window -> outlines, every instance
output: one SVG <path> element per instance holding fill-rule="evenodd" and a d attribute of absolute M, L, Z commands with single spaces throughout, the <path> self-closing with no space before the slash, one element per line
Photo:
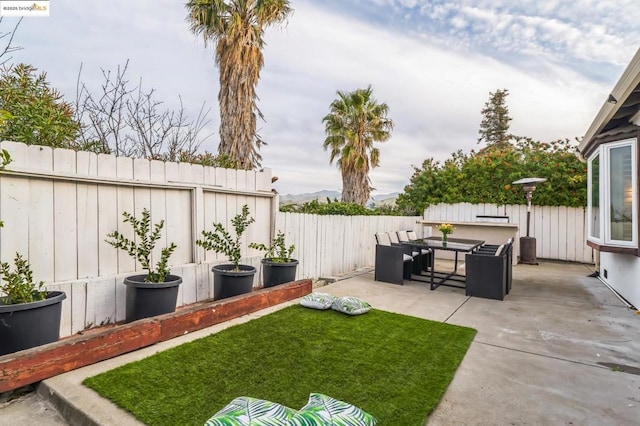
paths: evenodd
<path fill-rule="evenodd" d="M 589 160 L 588 193 L 588 217 L 589 239 L 605 245 L 625 247 L 637 247 L 638 222 L 636 170 L 637 166 L 636 153 L 636 139 L 631 139 L 612 143 L 602 144 Z"/>

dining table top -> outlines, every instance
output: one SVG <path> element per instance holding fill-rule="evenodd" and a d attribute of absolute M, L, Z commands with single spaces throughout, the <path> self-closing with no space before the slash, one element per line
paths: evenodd
<path fill-rule="evenodd" d="M 486 241 L 481 240 L 458 238 L 449 237 L 445 243 L 441 237 L 435 236 L 425 238 L 414 240 L 404 243 L 406 244 L 418 247 L 452 251 L 469 252 L 473 251 L 483 245 Z"/>

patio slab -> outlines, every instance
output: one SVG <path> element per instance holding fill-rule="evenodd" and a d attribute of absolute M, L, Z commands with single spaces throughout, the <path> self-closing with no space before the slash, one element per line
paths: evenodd
<path fill-rule="evenodd" d="M 474 342 L 439 405 L 426 423 L 431 426 L 452 425 L 636 425 L 640 414 L 640 403 L 639 397 L 640 377 L 603 368 L 596 368 L 579 363 L 532 354 Z"/>
<path fill-rule="evenodd" d="M 365 272 L 317 289 L 339 296 L 350 295 L 361 297 L 379 309 L 476 328 L 478 333 L 440 404 L 427 420 L 428 425 L 562 424 L 611 425 L 635 424 L 640 414 L 640 315 L 629 309 L 597 279 L 586 277 L 593 270 L 587 266 L 567 263 L 541 262 L 539 266 L 521 265 L 514 267 L 513 289 L 503 302 L 466 296 L 463 289 L 443 287 L 430 291 L 427 284 L 407 281 L 401 286 L 373 281 L 373 272 Z M 55 404 L 71 424 L 140 424 L 128 414 L 80 384 L 84 378 L 235 324 L 289 305 L 294 301 L 175 339 L 101 363 L 52 378 L 41 383 L 38 393 Z M 4 408 L 0 407 L 0 419 L 11 419 Z M 60 424 L 42 420 L 36 424 Z"/>
<path fill-rule="evenodd" d="M 441 287 L 431 292 L 426 284 L 405 281 L 403 286 L 374 282 L 370 273 L 328 286 L 326 291 L 335 295 L 353 295 L 362 298 L 378 308 L 475 328 L 478 333 L 440 404 L 427 420 L 427 425 L 566 424 L 597 425 L 636 425 L 640 410 L 640 316 L 625 306 L 599 279 L 588 277 L 592 270 L 587 265 L 545 262 L 538 265 L 519 265 L 515 267 L 512 292 L 502 301 L 465 296 L 463 289 Z M 386 293 L 379 285 L 388 286 Z"/>

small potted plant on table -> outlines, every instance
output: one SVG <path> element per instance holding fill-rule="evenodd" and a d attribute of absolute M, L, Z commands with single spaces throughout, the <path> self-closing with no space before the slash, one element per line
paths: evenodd
<path fill-rule="evenodd" d="M 266 252 L 264 257 L 261 261 L 263 268 L 263 286 L 266 288 L 280 284 L 290 282 L 295 280 L 296 270 L 299 261 L 291 258 L 296 245 L 291 245 L 287 248 L 285 244 L 285 235 L 279 230 L 277 234 L 273 239 L 269 248 L 263 244 L 251 243 L 249 247 Z"/>
<path fill-rule="evenodd" d="M 154 269 L 151 259 L 152 253 L 157 241 L 161 236 L 164 220 L 154 225 L 150 223 L 150 211 L 145 208 L 142 213 L 142 218 L 138 219 L 129 213 L 123 211 L 124 223 L 131 224 L 138 239 L 138 243 L 130 240 L 117 231 L 108 234 L 106 242 L 118 249 L 122 249 L 139 262 L 142 267 L 148 273 L 129 276 L 123 280 L 126 287 L 126 322 L 168 313 L 175 311 L 179 286 L 182 282 L 182 278 L 171 274 L 167 265 L 169 257 L 177 247 L 175 242 L 162 249 L 160 258 Z"/>
<path fill-rule="evenodd" d="M 0 292 L 5 294 L 0 297 L 0 356 L 49 343 L 59 340 L 62 302 L 66 297 L 65 292 L 45 290 L 43 281 L 35 283 L 29 263 L 20 254 L 16 253 L 13 272 L 8 263 L 2 262 L 0 269 L 1 282 Z"/>
<path fill-rule="evenodd" d="M 202 239 L 197 240 L 196 244 L 206 250 L 211 250 L 225 255 L 230 263 L 213 266 L 212 271 L 214 275 L 214 299 L 221 299 L 251 292 L 253 288 L 253 281 L 256 270 L 254 266 L 240 264 L 241 254 L 241 238 L 247 227 L 255 221 L 249 214 L 248 205 L 243 205 L 241 213 L 236 215 L 231 221 L 235 232 L 235 237 L 231 236 L 222 223 L 213 223 L 213 231 L 202 231 Z"/>
<path fill-rule="evenodd" d="M 443 223 L 439 225 L 438 225 L 437 229 L 442 233 L 442 245 L 445 247 L 448 241 L 448 235 L 452 233 L 454 229 L 453 225 L 449 223 Z"/>

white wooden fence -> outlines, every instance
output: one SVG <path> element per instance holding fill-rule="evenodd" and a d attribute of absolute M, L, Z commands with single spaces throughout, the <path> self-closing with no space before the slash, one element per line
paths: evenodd
<path fill-rule="evenodd" d="M 536 237 L 536 254 L 538 258 L 580 262 L 581 263 L 594 263 L 593 250 L 586 245 L 587 227 L 585 208 L 580 208 L 541 206 L 534 205 L 531 212 L 530 227 L 530 236 Z M 526 224 L 527 210 L 526 205 L 504 205 L 460 203 L 456 204 L 439 204 L 428 207 L 424 212 L 424 220 L 445 221 L 476 222 L 476 215 L 503 216 L 508 216 L 510 221 L 519 225 L 519 236 L 526 236 Z"/>
<path fill-rule="evenodd" d="M 271 170 L 259 172 L 204 167 L 196 165 L 135 159 L 7 142 L 1 142 L 0 148 L 9 150 L 13 161 L 0 175 L 0 218 L 6 226 L 0 230 L 0 260 L 11 263 L 17 251 L 28 258 L 37 280 L 43 280 L 49 289 L 66 291 L 67 298 L 63 303 L 61 335 L 66 336 L 93 326 L 123 320 L 125 313 L 125 288 L 123 278 L 142 268 L 124 252 L 115 249 L 104 241 L 108 233 L 117 230 L 130 237 L 133 233 L 130 224 L 122 224 L 122 213 L 126 211 L 138 216 L 145 207 L 150 209 L 152 222 L 165 221 L 162 239 L 158 243 L 157 252 L 172 241 L 179 246 L 168 262 L 172 273 L 183 277 L 178 296 L 178 306 L 209 299 L 213 296 L 212 264 L 227 262 L 224 257 L 197 247 L 195 241 L 203 230 L 210 230 L 212 222 L 223 222 L 230 230 L 230 220 L 247 204 L 256 222 L 250 226 L 242 240 L 243 263 L 259 267 L 262 253 L 248 248 L 249 242 L 268 243 L 277 230 L 285 231 L 287 244 L 296 244 L 294 255 L 300 262 L 296 278 L 330 277 L 375 264 L 375 232 L 415 229 L 421 235 L 417 217 L 365 216 L 321 216 L 278 212 L 277 197 L 271 190 Z M 592 263 L 591 251 L 584 243 L 584 209 L 535 207 L 532 223 L 532 233 L 538 240 L 538 257 Z M 524 229 L 527 209 L 522 206 L 461 205 L 434 206 L 425 211 L 425 219 L 473 221 L 476 215 L 508 215 Z M 258 273 L 255 285 L 262 279 Z"/>
<path fill-rule="evenodd" d="M 247 204 L 256 220 L 243 237 L 243 263 L 259 266 L 261 253 L 247 248 L 248 242 L 268 242 L 275 222 L 276 198 L 271 189 L 271 171 L 258 172 L 213 168 L 196 165 L 134 159 L 8 142 L 2 142 L 0 147 L 9 151 L 13 161 L 0 175 L 0 218 L 5 226 L 0 232 L 0 259 L 11 263 L 17 251 L 28 258 L 36 279 L 45 281 L 48 288 L 65 291 L 67 299 L 63 304 L 61 334 L 65 336 L 92 326 L 124 320 L 125 306 L 123 277 L 142 268 L 122 250 L 117 250 L 104 241 L 108 233 L 117 230 L 130 237 L 134 235 L 131 226 L 122 222 L 122 213 L 126 211 L 139 216 L 144 207 L 150 209 L 152 222 L 165 221 L 162 237 L 157 245 L 156 260 L 160 250 L 173 241 L 179 246 L 170 259 L 171 272 L 184 278 L 178 294 L 178 304 L 182 305 L 211 298 L 213 294 L 213 280 L 210 270 L 212 264 L 225 262 L 224 257 L 197 247 L 194 243 L 203 229 L 211 229 L 212 222 L 223 222 L 230 228 L 229 220 Z"/>
<path fill-rule="evenodd" d="M 375 233 L 412 229 L 420 232 L 420 228 L 417 222 L 421 217 L 371 216 L 337 216 L 333 215 L 325 216 L 281 212 L 277 214 L 276 228 L 285 232 L 287 244 L 295 244 L 296 248 L 294 255 L 300 262 L 297 273 L 297 278 L 329 277 L 375 264 Z"/>

